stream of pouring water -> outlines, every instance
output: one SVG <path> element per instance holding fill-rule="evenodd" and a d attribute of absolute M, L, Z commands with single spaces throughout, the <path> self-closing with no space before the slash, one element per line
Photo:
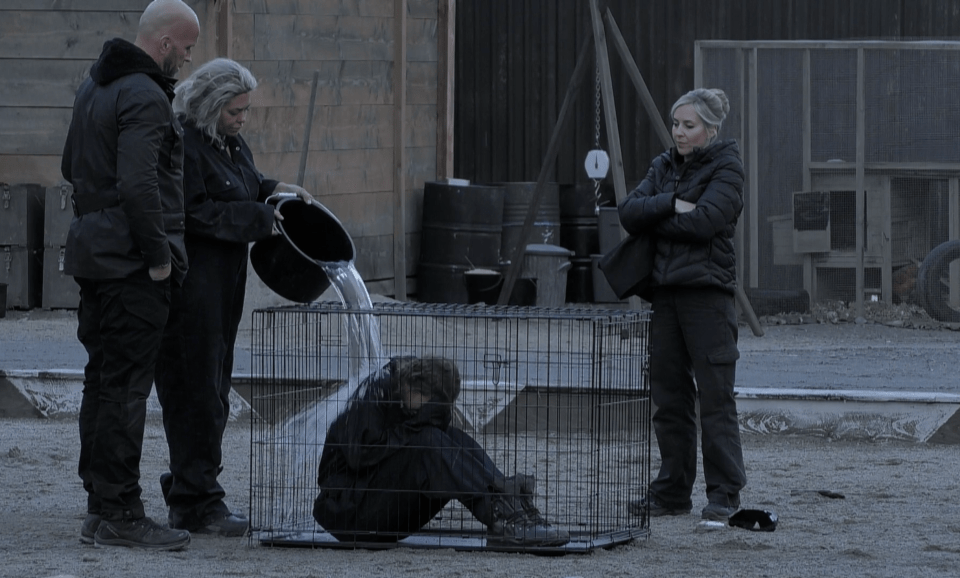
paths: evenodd
<path fill-rule="evenodd" d="M 292 491 L 292 495 L 280 497 L 274 508 L 272 526 L 276 528 L 296 527 L 304 529 L 314 526 L 313 519 L 302 519 L 302 513 L 311 511 L 312 507 L 304 508 L 304 501 L 311 505 L 319 489 L 316 484 L 317 466 L 329 426 L 346 408 L 348 403 L 365 393 L 360 389 L 367 376 L 383 367 L 387 361 L 382 350 L 379 335 L 379 325 L 374 315 L 360 312 L 345 315 L 348 335 L 348 380 L 324 398 L 309 405 L 292 417 L 279 424 L 274 433 L 281 448 L 272 475 L 282 493 L 285 488 Z M 319 262 L 346 310 L 372 310 L 372 302 L 361 277 L 352 262 L 341 261 L 337 262 Z M 301 495 L 298 489 L 306 489 L 306 495 Z"/>

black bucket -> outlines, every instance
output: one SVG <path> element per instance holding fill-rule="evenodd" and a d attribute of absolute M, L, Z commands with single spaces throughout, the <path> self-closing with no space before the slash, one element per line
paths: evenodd
<path fill-rule="evenodd" d="M 477 269 L 464 272 L 463 277 L 468 297 L 468 304 L 475 304 L 481 303 L 491 305 L 497 305 L 504 280 L 501 272 L 490 270 Z M 507 305 L 522 306 L 533 306 L 536 301 L 536 280 L 521 278 L 516 280 Z"/>
<path fill-rule="evenodd" d="M 283 298 L 300 303 L 308 303 L 318 299 L 330 285 L 330 281 L 319 262 L 352 262 L 357 254 L 352 239 L 335 216 L 319 202 L 305 203 L 297 197 L 282 197 L 268 200 L 283 216 L 283 220 L 276 223 L 281 234 L 254 243 L 250 253 L 251 262 L 258 277 L 272 290 Z"/>

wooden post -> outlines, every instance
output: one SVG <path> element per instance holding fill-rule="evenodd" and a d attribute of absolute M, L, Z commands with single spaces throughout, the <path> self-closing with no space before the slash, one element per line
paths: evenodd
<path fill-rule="evenodd" d="M 437 91 L 437 175 L 438 179 L 454 177 L 454 109 L 455 59 L 455 28 L 456 4 L 455 0 L 438 0 L 438 68 Z"/>
<path fill-rule="evenodd" d="M 626 198 L 625 181 L 623 171 L 623 161 L 620 144 L 619 133 L 612 83 L 606 39 L 603 22 L 600 15 L 596 0 L 590 0 L 590 8 L 597 64 L 600 73 L 601 91 L 608 143 L 610 150 L 610 169 L 612 173 L 616 199 L 618 204 Z M 626 238 L 626 231 L 620 228 L 621 239 Z"/>
<path fill-rule="evenodd" d="M 216 5 L 217 18 L 216 31 L 216 55 L 219 57 L 232 58 L 232 3 L 227 0 L 217 0 Z"/>
<path fill-rule="evenodd" d="M 312 125 L 314 115 L 316 95 L 319 81 L 319 70 L 316 70 L 313 76 L 311 94 L 304 131 L 303 145 L 301 155 L 297 181 L 297 184 L 302 187 L 304 182 Z"/>
<path fill-rule="evenodd" d="M 405 225 L 406 203 L 406 126 L 405 109 L 406 105 L 407 41 L 406 27 L 407 0 L 395 0 L 394 31 L 395 45 L 394 60 L 394 150 L 394 298 L 400 301 L 407 300 L 406 285 L 406 234 Z"/>
<path fill-rule="evenodd" d="M 865 209 L 865 132 L 865 57 L 863 47 L 858 47 L 857 52 L 856 125 L 856 129 L 855 204 L 856 208 L 855 223 L 856 237 L 855 242 L 856 266 L 855 279 L 856 315 L 862 318 L 864 310 L 864 294 L 865 290 L 864 275 L 864 231 L 865 223 L 864 219 Z"/>
<path fill-rule="evenodd" d="M 650 115 L 653 128 L 665 149 L 669 149 L 673 144 L 670 133 L 659 114 L 654 100 L 630 51 L 608 7 L 605 18 L 618 53 L 626 69 L 627 73 L 639 95 L 646 111 Z"/>
<path fill-rule="evenodd" d="M 587 36 L 581 49 L 549 143 L 525 220 L 520 232 L 517 245 L 511 253 L 510 261 L 498 299 L 498 305 L 506 305 L 521 271 L 526 248 L 526 241 L 531 233 L 542 195 L 547 176 L 552 172 L 560 145 L 560 138 L 565 123 L 572 111 L 572 107 L 576 100 L 578 89 L 585 73 L 587 56 L 590 52 L 592 36 L 592 29 L 588 29 Z"/>

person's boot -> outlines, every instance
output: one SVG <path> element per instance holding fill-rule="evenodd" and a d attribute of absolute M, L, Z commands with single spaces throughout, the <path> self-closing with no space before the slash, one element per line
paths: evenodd
<path fill-rule="evenodd" d="M 188 531 L 172 529 L 159 525 L 148 517 L 134 519 L 110 520 L 102 519 L 94 537 L 96 547 L 107 546 L 120 546 L 160 551 L 179 550 L 190 544 L 191 536 Z"/>
<path fill-rule="evenodd" d="M 88 513 L 85 518 L 81 526 L 80 537 L 80 541 L 85 544 L 94 544 L 96 531 L 98 530 L 101 520 L 100 514 Z"/>
<path fill-rule="evenodd" d="M 520 475 L 506 478 L 501 491 L 494 494 L 492 504 L 494 521 L 488 527 L 487 545 L 495 546 L 526 547 L 547 547 L 565 545 L 570 539 L 568 532 L 555 528 L 548 524 L 532 501 L 535 488 L 535 477 L 528 475 Z"/>

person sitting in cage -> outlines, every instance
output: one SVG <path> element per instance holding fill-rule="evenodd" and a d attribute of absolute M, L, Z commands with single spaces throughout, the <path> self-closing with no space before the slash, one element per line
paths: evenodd
<path fill-rule="evenodd" d="M 370 375 L 359 386 L 346 407 L 329 428 L 318 470 L 319 494 L 314 503 L 313 515 L 317 522 L 340 542 L 395 542 L 412 535 L 433 519 L 450 500 L 459 500 L 487 529 L 487 545 L 531 547 L 559 546 L 569 542 L 569 534 L 548 524 L 534 505 L 535 478 L 530 475 L 505 476 L 475 439 L 451 424 L 453 405 L 460 393 L 461 382 L 458 368 L 451 360 L 435 357 L 398 357 L 390 360 L 381 370 Z"/>

